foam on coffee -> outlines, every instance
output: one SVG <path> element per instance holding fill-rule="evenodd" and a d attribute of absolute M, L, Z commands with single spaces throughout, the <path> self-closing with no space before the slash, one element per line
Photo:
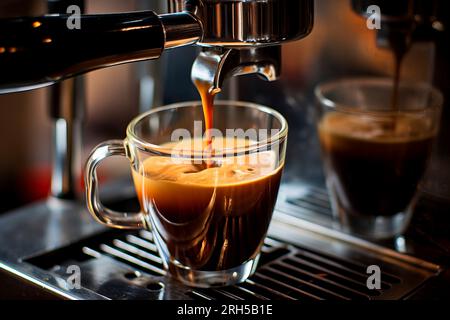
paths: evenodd
<path fill-rule="evenodd" d="M 194 185 L 214 187 L 240 183 L 262 178 L 267 175 L 272 174 L 275 169 L 276 161 L 276 153 L 272 151 L 253 153 L 235 156 L 233 155 L 228 155 L 217 157 L 217 155 L 225 150 L 246 147 L 255 142 L 244 139 L 229 139 L 215 138 L 212 143 L 214 152 L 216 156 L 214 160 L 191 160 L 190 158 L 150 157 L 144 161 L 145 176 L 153 180 L 177 182 L 189 185 Z M 169 149 L 176 148 L 180 151 L 180 154 L 189 154 L 194 150 L 199 151 L 203 149 L 201 139 L 186 139 L 180 142 L 175 142 L 167 143 L 161 146 Z M 207 167 L 206 162 L 212 161 L 214 165 Z"/>
<path fill-rule="evenodd" d="M 426 139 L 433 135 L 433 131 L 429 130 L 431 124 L 429 119 L 411 114 L 401 113 L 394 115 L 380 117 L 369 116 L 358 114 L 328 113 L 319 124 L 319 130 L 334 135 L 338 135 L 358 139 L 376 141 L 388 143 L 403 142 L 418 139 Z M 394 121 L 396 126 L 391 126 Z"/>

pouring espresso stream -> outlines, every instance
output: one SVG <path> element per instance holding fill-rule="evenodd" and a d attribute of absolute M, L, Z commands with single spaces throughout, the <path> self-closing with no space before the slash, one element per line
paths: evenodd
<path fill-rule="evenodd" d="M 213 89 L 211 84 L 206 81 L 203 81 L 199 79 L 193 79 L 194 83 L 201 98 L 202 105 L 205 124 L 205 134 L 203 142 L 206 154 L 212 155 L 214 150 L 213 149 L 211 131 L 213 127 L 214 107 L 214 103 L 215 95 L 221 91 L 217 89 Z M 211 167 L 214 165 L 212 161 L 207 160 L 206 163 L 207 168 Z"/>

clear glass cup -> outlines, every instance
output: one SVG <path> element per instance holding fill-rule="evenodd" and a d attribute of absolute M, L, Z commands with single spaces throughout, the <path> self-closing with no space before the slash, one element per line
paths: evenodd
<path fill-rule="evenodd" d="M 155 109 L 137 117 L 128 126 L 125 140 L 106 141 L 95 148 L 88 159 L 85 172 L 87 203 L 90 213 L 100 222 L 111 227 L 127 229 L 145 228 L 152 231 L 165 267 L 170 274 L 185 284 L 198 287 L 224 286 L 244 281 L 255 271 L 260 254 L 260 250 L 267 232 L 276 200 L 285 156 L 287 137 L 287 122 L 279 113 L 267 107 L 245 102 L 229 101 L 217 101 L 214 106 L 213 149 L 205 148 L 203 137 L 205 127 L 201 102 L 186 102 Z M 128 213 L 116 212 L 104 207 L 100 202 L 96 169 L 102 160 L 114 155 L 124 156 L 129 159 L 135 187 L 141 206 L 141 213 Z"/>
<path fill-rule="evenodd" d="M 387 239 L 402 234 L 408 226 L 417 198 L 417 190 L 427 168 L 434 138 L 437 133 L 443 99 L 441 93 L 426 83 L 410 82 L 402 82 L 399 87 L 396 106 L 392 106 L 393 96 L 393 79 L 371 78 L 346 79 L 320 84 L 315 89 L 318 109 L 317 126 L 321 147 L 327 186 L 329 191 L 333 214 L 338 219 L 343 230 L 365 238 L 376 239 Z"/>

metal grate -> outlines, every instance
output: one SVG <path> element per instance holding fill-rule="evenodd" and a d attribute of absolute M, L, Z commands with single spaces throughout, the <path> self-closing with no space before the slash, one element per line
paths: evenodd
<path fill-rule="evenodd" d="M 332 227 L 332 216 L 331 205 L 329 201 L 329 196 L 326 190 L 321 188 L 295 184 L 283 184 L 281 188 L 277 205 L 279 210 L 286 212 L 293 216 L 322 225 L 329 227 Z"/>
<path fill-rule="evenodd" d="M 274 299 L 322 300 L 326 299 L 345 300 L 367 300 L 379 297 L 396 285 L 401 284 L 402 280 L 397 276 L 384 272 L 382 276 L 382 290 L 368 290 L 366 284 L 367 275 L 364 264 L 353 261 L 348 261 L 309 249 L 284 243 L 270 237 L 266 239 L 262 252 L 261 266 L 256 273 L 244 283 L 234 286 L 217 289 L 203 289 L 187 290 L 185 294 L 194 299 L 219 300 Z M 64 260 L 68 252 L 75 253 L 71 255 L 72 260 L 84 261 L 105 256 L 129 265 L 134 269 L 155 277 L 164 276 L 165 272 L 151 233 L 147 231 L 140 231 L 136 233 L 128 233 L 108 232 L 79 244 L 74 248 L 65 248 L 50 257 L 44 256 L 28 259 L 30 263 L 49 270 L 58 270 L 60 266 L 69 263 Z M 129 272 L 124 277 L 130 278 Z"/>
<path fill-rule="evenodd" d="M 217 297 L 217 290 L 204 290 L 200 292 L 202 298 L 212 299 L 225 297 L 240 298 L 245 294 L 245 298 L 250 298 L 249 294 L 255 298 L 266 299 L 284 299 L 317 300 L 333 299 L 342 300 L 368 300 L 372 298 L 381 296 L 383 292 L 390 289 L 392 285 L 402 283 L 400 278 L 386 273 L 382 274 L 382 290 L 369 290 L 366 285 L 367 276 L 364 265 L 321 254 L 301 247 L 288 245 L 287 250 L 279 259 L 274 259 L 258 269 L 257 273 L 244 283 L 233 287 L 221 289 Z M 286 247 L 284 243 L 268 238 L 265 242 L 273 252 Z M 199 291 L 193 291 L 194 295 Z"/>
<path fill-rule="evenodd" d="M 398 262 L 390 256 L 384 256 L 379 253 L 375 254 L 348 243 L 318 235 L 314 232 L 295 228 L 282 229 L 276 223 L 272 223 L 272 231 L 265 241 L 258 270 L 250 279 L 238 285 L 216 289 L 193 289 L 181 286 L 182 298 L 189 298 L 199 300 L 269 300 L 273 299 L 318 300 L 352 300 L 397 299 L 405 297 L 431 277 L 438 273 L 402 262 Z M 108 231 L 63 248 L 28 259 L 27 262 L 51 272 L 57 272 L 61 267 L 75 261 L 82 266 L 93 260 L 109 259 L 127 267 L 122 273 L 122 278 L 144 284 L 150 291 L 149 283 L 138 278 L 156 279 L 162 285 L 168 281 L 151 232 L 147 231 L 130 232 Z M 299 198 L 290 198 L 281 208 L 286 211 L 287 206 L 294 206 L 299 210 L 315 212 L 322 208 L 324 215 L 329 208 L 324 194 L 316 192 L 305 193 Z M 381 290 L 369 290 L 366 285 L 367 277 L 366 269 L 369 264 L 383 265 Z M 92 265 L 88 268 L 107 268 L 103 265 L 96 267 Z M 126 298 L 119 295 L 112 298 Z"/>

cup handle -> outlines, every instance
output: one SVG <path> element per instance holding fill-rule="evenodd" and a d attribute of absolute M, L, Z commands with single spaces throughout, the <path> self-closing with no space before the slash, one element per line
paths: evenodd
<path fill-rule="evenodd" d="M 107 158 L 113 156 L 123 156 L 128 158 L 124 142 L 120 140 L 111 140 L 102 143 L 93 149 L 86 163 L 85 172 L 86 200 L 88 209 L 92 216 L 99 222 L 110 227 L 122 229 L 140 229 L 146 227 L 145 218 L 143 213 L 132 213 L 118 212 L 107 208 L 100 202 L 98 185 L 97 168 L 102 161 Z"/>

